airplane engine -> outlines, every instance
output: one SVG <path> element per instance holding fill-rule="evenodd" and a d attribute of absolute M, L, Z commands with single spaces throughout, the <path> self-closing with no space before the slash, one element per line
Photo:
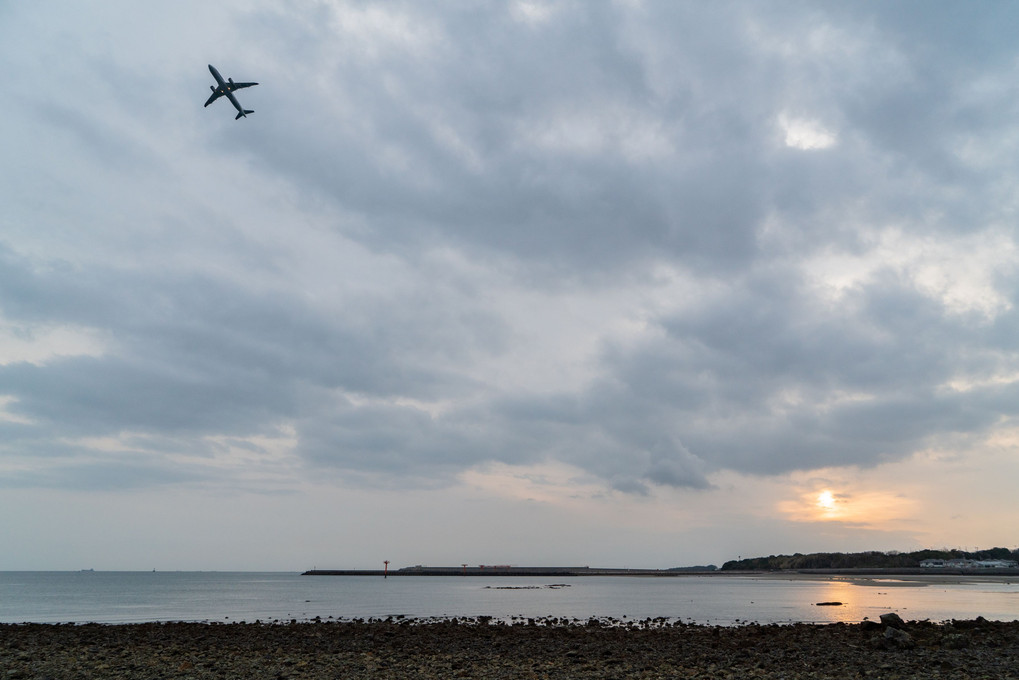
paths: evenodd
<path fill-rule="evenodd" d="M 216 87 L 214 86 L 210 86 L 210 90 L 213 92 L 216 92 Z"/>

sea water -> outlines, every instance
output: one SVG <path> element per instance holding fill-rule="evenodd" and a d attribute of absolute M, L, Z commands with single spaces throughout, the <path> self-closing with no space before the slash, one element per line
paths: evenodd
<path fill-rule="evenodd" d="M 921 580 L 731 576 L 625 577 L 549 577 L 307 576 L 292 573 L 153 572 L 0 572 L 0 622 L 84 622 L 117 623 L 159 621 L 273 622 L 399 617 L 420 618 L 438 617 L 551 618 L 585 621 L 592 617 L 632 620 L 661 617 L 691 623 L 730 625 L 745 622 L 769 623 L 859 621 L 893 611 L 908 620 L 992 619 L 1009 621 L 1019 619 L 1019 578 L 962 579 L 958 577 L 928 577 Z M 822 602 L 841 602 L 835 606 L 817 606 Z"/>

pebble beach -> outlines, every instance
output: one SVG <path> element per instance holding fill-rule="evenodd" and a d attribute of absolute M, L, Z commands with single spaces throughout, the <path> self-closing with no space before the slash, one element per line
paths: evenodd
<path fill-rule="evenodd" d="M 164 678 L 347 678 L 494 678 L 786 678 L 1019 678 L 1019 622 L 955 621 L 948 623 L 912 622 L 886 618 L 854 624 L 705 626 L 660 620 L 624 621 L 602 619 L 576 622 L 534 619 L 500 623 L 484 619 L 455 619 L 425 622 L 401 619 L 340 622 L 244 623 L 153 623 L 118 625 L 83 624 L 0 624 L 0 679 L 127 678 L 146 680 Z"/>

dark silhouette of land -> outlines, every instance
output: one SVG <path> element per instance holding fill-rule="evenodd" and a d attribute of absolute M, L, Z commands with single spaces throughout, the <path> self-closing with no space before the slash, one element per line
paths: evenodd
<path fill-rule="evenodd" d="M 940 561 L 945 563 L 982 562 L 1019 562 L 1019 550 L 996 548 L 969 552 L 956 549 L 936 550 L 929 549 L 911 552 L 892 551 L 888 552 L 871 551 L 854 553 L 820 553 L 783 555 L 749 558 L 729 561 L 723 564 L 722 571 L 772 571 L 795 570 L 898 569 L 923 569 L 926 574 L 931 568 L 924 569 L 923 563 L 929 561 Z M 962 566 L 953 567 L 949 565 L 949 569 L 967 569 Z M 970 569 L 990 568 L 973 565 Z"/>
<path fill-rule="evenodd" d="M 978 574 L 1011 576 L 1019 574 L 1019 550 L 997 547 L 985 550 L 967 551 L 956 549 L 882 552 L 874 551 L 851 553 L 816 553 L 755 557 L 728 561 L 719 569 L 714 565 L 679 567 L 664 569 L 626 569 L 583 566 L 522 566 L 504 565 L 414 566 L 391 570 L 353 570 L 315 569 L 307 571 L 303 575 L 428 576 L 531 576 L 554 577 L 607 576 L 669 576 L 774 572 L 793 572 L 811 574 L 851 574 L 920 575 L 941 574 L 964 575 Z"/>

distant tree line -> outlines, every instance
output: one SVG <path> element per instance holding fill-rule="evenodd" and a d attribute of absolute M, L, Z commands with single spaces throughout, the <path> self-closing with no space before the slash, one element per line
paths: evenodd
<path fill-rule="evenodd" d="M 760 570 L 834 569 L 869 568 L 902 568 L 919 567 L 921 561 L 931 559 L 953 560 L 958 559 L 981 560 L 1019 560 L 1019 551 L 996 547 L 991 549 L 970 552 L 954 549 L 935 550 L 929 549 L 912 552 L 885 552 L 873 551 L 854 553 L 820 553 L 783 555 L 732 560 L 724 563 L 720 570 Z"/>

